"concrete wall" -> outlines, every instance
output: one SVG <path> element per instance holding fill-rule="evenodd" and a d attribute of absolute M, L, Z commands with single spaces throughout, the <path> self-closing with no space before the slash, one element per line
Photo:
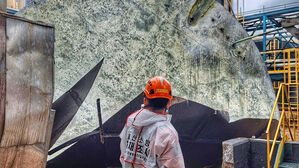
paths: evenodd
<path fill-rule="evenodd" d="M 227 168 L 266 168 L 267 166 L 267 141 L 262 139 L 235 138 L 237 139 L 233 139 L 229 140 L 223 142 L 223 160 L 222 167 Z M 271 165 L 273 165 L 275 160 L 276 155 L 279 142 L 277 142 L 277 144 L 273 153 L 273 158 L 271 161 Z"/>
<path fill-rule="evenodd" d="M 286 161 L 295 162 L 299 163 L 299 143 L 297 142 L 288 142 L 290 143 L 286 144 L 284 149 L 285 151 L 285 159 Z"/>

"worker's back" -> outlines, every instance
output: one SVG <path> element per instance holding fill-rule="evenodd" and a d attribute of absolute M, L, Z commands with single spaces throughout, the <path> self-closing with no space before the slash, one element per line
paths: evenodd
<path fill-rule="evenodd" d="M 167 168 L 184 168 L 184 163 L 181 150 L 178 139 L 177 133 L 170 122 L 170 115 L 156 113 L 145 109 L 141 109 L 128 117 L 126 125 L 123 130 L 121 134 L 121 155 L 120 160 L 122 164 L 123 168 L 132 168 L 130 167 L 139 168 L 155 168 L 160 167 L 167 166 Z"/>

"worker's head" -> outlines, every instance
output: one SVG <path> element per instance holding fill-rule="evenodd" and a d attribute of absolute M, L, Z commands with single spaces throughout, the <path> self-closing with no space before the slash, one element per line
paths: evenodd
<path fill-rule="evenodd" d="M 150 107 L 154 109 L 160 109 L 167 108 L 170 106 L 172 98 L 174 98 L 172 96 L 171 85 L 165 78 L 157 76 L 153 78 L 152 78 L 148 81 L 144 90 L 144 105 Z"/>

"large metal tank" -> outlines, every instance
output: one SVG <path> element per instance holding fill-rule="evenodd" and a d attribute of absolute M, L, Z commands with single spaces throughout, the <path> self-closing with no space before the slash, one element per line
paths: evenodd
<path fill-rule="evenodd" d="M 38 20 L 55 24 L 56 29 L 55 68 L 55 97 L 59 97 L 87 72 L 103 57 L 105 58 L 100 74 L 85 101 L 72 122 L 57 143 L 62 143 L 67 140 L 94 129 L 98 126 L 95 100 L 100 97 L 102 102 L 103 114 L 103 121 L 108 119 L 143 90 L 146 81 L 150 78 L 157 75 L 165 76 L 172 84 L 174 95 L 198 102 L 214 109 L 228 112 L 232 122 L 247 117 L 268 118 L 273 106 L 275 96 L 271 81 L 259 52 L 253 41 L 249 40 L 232 47 L 233 42 L 249 36 L 240 24 L 222 5 L 217 2 L 213 5 L 204 5 L 211 8 L 203 10 L 195 8 L 200 1 L 192 0 L 165 0 L 155 1 L 127 0 L 123 1 L 115 0 L 106 0 L 100 1 L 88 0 L 60 1 L 42 0 L 32 6 L 26 7 L 22 12 L 18 14 L 31 19 Z M 201 11 L 207 12 L 200 18 Z M 193 20 L 191 25 L 187 22 Z"/>

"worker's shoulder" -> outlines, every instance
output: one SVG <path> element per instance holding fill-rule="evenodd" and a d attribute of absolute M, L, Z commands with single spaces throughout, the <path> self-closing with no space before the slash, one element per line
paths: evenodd
<path fill-rule="evenodd" d="M 126 118 L 134 118 L 138 113 L 139 112 L 142 110 L 138 110 L 133 112 Z"/>
<path fill-rule="evenodd" d="M 177 132 L 175 128 L 173 126 L 169 121 L 161 121 L 163 122 L 159 122 L 158 121 L 157 126 L 158 124 L 157 131 L 159 131 L 160 134 L 170 134 L 176 136 L 177 136 Z"/>
<path fill-rule="evenodd" d="M 129 115 L 126 120 L 126 123 L 130 122 L 135 118 L 139 111 L 140 113 L 140 110 L 139 110 L 138 110 L 134 112 Z"/>

